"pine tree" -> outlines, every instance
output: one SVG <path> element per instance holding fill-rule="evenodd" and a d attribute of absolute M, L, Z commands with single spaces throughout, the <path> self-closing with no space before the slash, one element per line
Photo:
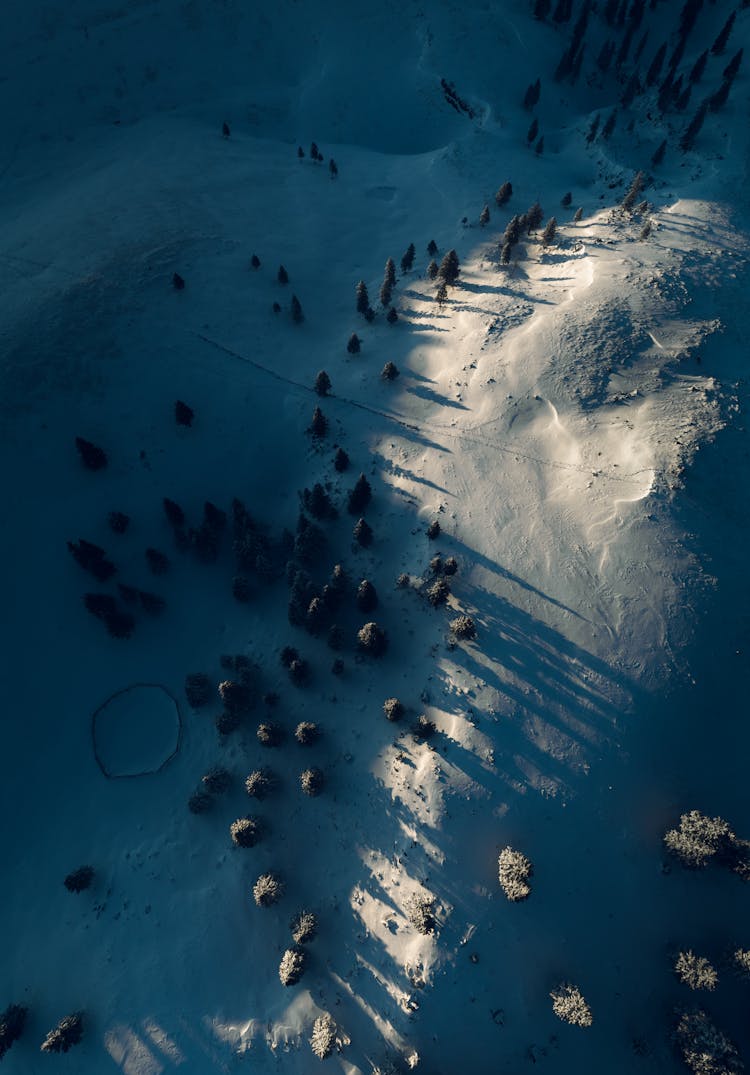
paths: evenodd
<path fill-rule="evenodd" d="M 437 274 L 446 285 L 454 285 L 460 274 L 460 265 L 457 253 L 454 249 L 450 249 L 444 256 L 442 260 Z"/>
<path fill-rule="evenodd" d="M 434 239 L 431 239 L 427 247 L 427 254 L 433 259 L 438 252 L 438 248 L 436 243 Z"/>
<path fill-rule="evenodd" d="M 296 324 L 300 324 L 305 320 L 300 301 L 294 293 L 291 299 L 290 307 L 292 320 Z"/>
<path fill-rule="evenodd" d="M 527 134 L 526 139 L 528 143 L 532 143 L 536 139 L 538 132 L 538 122 L 537 118 L 534 118 L 528 130 Z"/>
<path fill-rule="evenodd" d="M 277 279 L 280 284 L 284 285 L 288 283 L 289 277 L 287 271 L 283 265 L 280 265 L 277 275 Z"/>
<path fill-rule="evenodd" d="M 441 308 L 447 300 L 448 296 L 447 287 L 445 281 L 441 281 L 437 288 L 435 298 Z"/>
<path fill-rule="evenodd" d="M 310 427 L 310 431 L 316 436 L 322 436 L 327 432 L 328 422 L 320 408 L 321 407 L 315 406 L 313 413 Z"/>
<path fill-rule="evenodd" d="M 480 226 L 484 227 L 490 220 L 490 213 L 488 205 L 485 204 L 480 214 L 479 219 Z"/>
<path fill-rule="evenodd" d="M 734 24 L 736 17 L 736 12 L 732 11 L 722 29 L 711 47 L 710 51 L 712 55 L 719 55 L 724 51 Z"/>
<path fill-rule="evenodd" d="M 67 890 L 73 893 L 77 894 L 89 888 L 93 881 L 95 874 L 94 868 L 89 865 L 85 865 L 78 868 L 66 876 L 63 883 Z"/>
<path fill-rule="evenodd" d="M 315 392 L 320 396 L 326 396 L 331 388 L 331 382 L 329 376 L 325 370 L 321 370 L 317 375 L 315 380 L 314 387 Z"/>
<path fill-rule="evenodd" d="M 73 1013 L 63 1018 L 47 1035 L 41 1047 L 41 1051 L 58 1053 L 60 1052 L 67 1053 L 71 1047 L 79 1043 L 83 1036 L 83 1021 L 81 1013 Z"/>
<path fill-rule="evenodd" d="M 552 243 L 555 237 L 557 224 L 555 217 L 550 217 L 544 229 L 542 236 L 542 245 L 547 246 Z"/>
<path fill-rule="evenodd" d="M 353 531 L 353 537 L 356 543 L 363 547 L 368 547 L 372 544 L 373 538 L 373 532 L 371 528 L 364 518 L 360 517 L 355 524 Z"/>
<path fill-rule="evenodd" d="M 389 256 L 385 264 L 384 276 L 384 280 L 387 281 L 391 288 L 395 288 L 397 283 L 395 262 L 392 257 Z"/>
<path fill-rule="evenodd" d="M 527 234 L 530 235 L 532 231 L 537 231 L 544 218 L 544 212 L 539 202 L 537 200 L 527 211 L 525 215 L 527 230 Z"/>
<path fill-rule="evenodd" d="M 321 155 L 316 143 L 313 141 L 310 148 L 310 156 L 314 161 L 318 161 L 319 157 L 322 159 L 322 155 Z"/>
<path fill-rule="evenodd" d="M 437 277 L 439 269 L 437 263 L 433 260 L 431 260 L 427 267 L 427 275 L 429 279 L 433 280 Z"/>
<path fill-rule="evenodd" d="M 360 341 L 356 333 L 352 333 L 347 344 L 347 351 L 351 354 L 355 354 L 360 352 Z"/>
<path fill-rule="evenodd" d="M 172 278 L 172 282 L 174 290 L 184 290 L 185 286 L 185 280 L 178 272 L 174 272 Z"/>
<path fill-rule="evenodd" d="M 253 254 L 250 260 L 251 267 L 254 269 L 258 269 L 261 264 L 260 260 L 256 254 Z"/>
<path fill-rule="evenodd" d="M 337 472 L 343 472 L 348 469 L 349 463 L 349 456 L 343 448 L 338 447 L 334 458 L 334 467 Z"/>
<path fill-rule="evenodd" d="M 504 264 L 509 264 L 511 259 L 512 253 L 512 245 L 506 241 L 502 246 L 501 253 L 501 262 Z"/>
<path fill-rule="evenodd" d="M 356 287 L 356 308 L 359 313 L 365 314 L 369 307 L 370 306 L 368 293 L 366 285 L 364 281 L 360 280 Z"/>
<path fill-rule="evenodd" d="M 640 193 L 643 189 L 645 177 L 643 171 L 638 171 L 634 177 L 628 190 L 621 202 L 621 208 L 629 213 L 632 210 Z"/>
<path fill-rule="evenodd" d="M 298 159 L 302 160 L 305 156 L 305 154 L 304 149 L 300 146 L 298 146 L 297 153 Z"/>
<path fill-rule="evenodd" d="M 370 484 L 364 474 L 361 472 L 356 482 L 348 497 L 348 509 L 349 513 L 358 515 L 370 502 L 372 496 L 372 492 Z"/>
<path fill-rule="evenodd" d="M 565 208 L 569 208 L 572 203 L 572 192 L 567 192 L 563 196 L 561 200 L 561 206 Z"/>
<path fill-rule="evenodd" d="M 387 279 L 384 279 L 380 289 L 379 298 L 380 302 L 383 307 L 387 307 L 390 305 L 392 297 L 392 289 Z"/>
<path fill-rule="evenodd" d="M 500 208 L 505 205 L 512 195 L 513 192 L 512 185 L 509 181 L 505 181 L 498 190 L 495 195 L 495 199 L 496 205 Z"/>
<path fill-rule="evenodd" d="M 583 216 L 583 208 L 579 207 L 576 211 L 573 218 L 573 223 L 579 223 Z"/>
<path fill-rule="evenodd" d="M 411 270 L 413 265 L 415 254 L 415 248 L 413 243 L 410 243 L 401 260 L 401 269 L 403 274 Z"/>
<path fill-rule="evenodd" d="M 503 242 L 511 246 L 515 245 L 519 241 L 522 228 L 522 221 L 520 216 L 516 214 L 511 219 L 506 226 L 503 237 Z"/>
<path fill-rule="evenodd" d="M 381 378 L 388 381 L 394 381 L 399 375 L 399 371 L 395 364 L 391 361 L 385 362 L 385 364 L 381 373 Z"/>

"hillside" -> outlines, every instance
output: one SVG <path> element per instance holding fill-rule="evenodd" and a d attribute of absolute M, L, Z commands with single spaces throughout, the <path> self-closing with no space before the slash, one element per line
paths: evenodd
<path fill-rule="evenodd" d="M 613 1075 L 686 1070 L 671 1037 L 677 1011 L 703 1007 L 748 1060 L 747 985 L 734 975 L 726 952 L 749 945 L 744 884 L 727 869 L 685 870 L 661 840 L 688 809 L 726 818 L 739 837 L 750 837 L 744 782 L 748 579 L 742 553 L 747 525 L 747 70 L 722 74 L 748 39 L 750 11 L 740 6 L 725 46 L 710 50 L 735 7 L 724 3 L 447 3 L 334 7 L 290 0 L 271 9 L 212 0 L 15 4 L 3 39 L 0 286 L 2 445 L 8 510 L 2 537 L 6 618 L 4 789 L 8 870 L 2 897 L 1 1003 L 28 1007 L 25 1032 L 4 1058 L 3 1071 L 159 1072 L 310 1071 L 313 1022 L 330 1012 L 338 1044 L 324 1064 L 351 1075 L 404 1070 L 516 1072 L 537 1061 L 551 1075 L 604 1068 Z M 300 982 L 284 986 L 278 977 L 293 915 L 305 908 L 319 919 Z M 498 852 L 518 848 L 534 864 L 529 899 L 508 902 L 498 882 Z M 691 948 L 720 969 L 717 990 L 693 992 L 672 973 L 676 953 Z M 83 1042 L 59 1059 L 39 1053 L 45 1034 L 70 1012 L 83 1012 Z M 578 985 L 594 1015 L 589 1029 L 556 1018 L 550 992 L 566 981 Z M 429 243 L 437 265 L 454 249 L 461 271 L 438 301 Z M 261 822 L 257 846 L 236 846 L 229 825 L 249 814 Z M 277 904 L 257 906 L 252 886 L 270 872 L 285 886 Z M 383 655 L 364 649 L 357 632 L 373 620 L 387 632 Z M 276 781 L 265 799 L 248 796 L 245 778 L 268 766 Z M 84 863 L 95 869 L 92 886 L 72 894 L 62 881 Z M 76 437 L 104 449 L 106 467 L 87 467 Z M 298 778 L 309 767 L 324 774 L 320 794 L 305 794 Z M 185 688 L 194 673 L 209 677 L 207 705 Z M 386 259 L 397 269 L 389 304 L 379 301 Z M 357 312 L 355 287 L 363 281 L 374 317 Z M 218 767 L 230 775 L 211 792 L 200 778 Z M 294 737 L 300 721 L 320 727 L 312 744 Z M 263 745 L 257 728 L 275 724 L 280 745 Z M 361 473 L 373 498 L 349 501 Z M 387 698 L 403 703 L 399 721 L 385 719 Z M 702 127 L 685 139 L 706 100 Z"/>

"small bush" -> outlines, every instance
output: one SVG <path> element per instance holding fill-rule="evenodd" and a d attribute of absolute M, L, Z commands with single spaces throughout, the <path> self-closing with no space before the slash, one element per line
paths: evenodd
<path fill-rule="evenodd" d="M 283 731 L 280 725 L 270 721 L 265 721 L 260 723 L 257 729 L 256 735 L 259 742 L 263 747 L 274 748 L 280 746 L 284 738 Z"/>
<path fill-rule="evenodd" d="M 262 837 L 262 830 L 260 821 L 256 818 L 249 816 L 236 819 L 230 826 L 230 834 L 232 841 L 237 847 L 248 848 L 255 846 Z"/>
<path fill-rule="evenodd" d="M 296 740 L 300 745 L 307 746 L 314 744 L 319 739 L 321 734 L 319 726 L 315 722 L 303 721 L 297 725 L 294 735 Z"/>
<path fill-rule="evenodd" d="M 421 935 L 429 935 L 434 932 L 436 925 L 434 910 L 435 901 L 433 896 L 423 893 L 416 893 L 407 900 L 405 908 L 408 920 Z"/>
<path fill-rule="evenodd" d="M 303 792 L 309 796 L 314 797 L 320 794 L 323 789 L 325 781 L 323 772 L 319 768 L 313 767 L 304 770 L 300 775 L 300 785 Z"/>
<path fill-rule="evenodd" d="M 713 1024 L 707 1013 L 701 1009 L 681 1013 L 675 1032 L 675 1041 L 686 1065 L 697 1075 L 739 1075 L 745 1068 L 735 1046 L 725 1034 Z"/>
<path fill-rule="evenodd" d="M 69 1049 L 80 1042 L 83 1036 L 83 1021 L 81 1013 L 73 1013 L 63 1018 L 54 1029 L 49 1032 L 41 1046 L 41 1051 L 58 1053 L 60 1052 L 67 1053 Z"/>
<path fill-rule="evenodd" d="M 499 882 L 508 900 L 514 902 L 522 900 L 528 897 L 531 891 L 528 881 L 533 872 L 532 864 L 522 853 L 507 846 L 501 852 L 498 858 L 498 870 Z"/>
<path fill-rule="evenodd" d="M 714 990 L 718 982 L 718 973 L 706 958 L 697 956 L 690 950 L 679 952 L 674 965 L 674 971 L 679 980 L 694 990 L 701 989 Z"/>
<path fill-rule="evenodd" d="M 185 692 L 188 703 L 194 709 L 201 708 L 210 702 L 213 696 L 213 686 L 209 676 L 204 673 L 193 673 L 186 676 L 185 685 Z"/>
<path fill-rule="evenodd" d="M 188 799 L 188 808 L 190 812 L 196 815 L 204 814 L 209 812 L 213 809 L 214 803 L 213 797 L 205 789 L 198 789 L 192 793 Z"/>
<path fill-rule="evenodd" d="M 353 537 L 356 543 L 362 547 L 368 547 L 372 544 L 373 538 L 373 532 L 371 528 L 364 518 L 360 517 L 353 528 Z"/>
<path fill-rule="evenodd" d="M 427 587 L 426 592 L 427 599 L 430 605 L 436 608 L 445 604 L 450 593 L 450 587 L 444 578 L 438 578 Z"/>
<path fill-rule="evenodd" d="M 312 941 L 317 934 L 318 928 L 317 916 L 312 912 L 306 910 L 302 910 L 293 917 L 290 923 L 290 928 L 293 940 L 297 946 Z"/>
<path fill-rule="evenodd" d="M 392 722 L 398 721 L 404 714 L 405 708 L 402 702 L 396 697 L 386 698 L 383 704 L 383 711 L 386 719 Z"/>
<path fill-rule="evenodd" d="M 323 1060 L 332 1054 L 336 1045 L 337 1025 L 330 1014 L 325 1012 L 315 1020 L 310 1041 L 311 1050 L 318 1059 Z"/>
<path fill-rule="evenodd" d="M 97 445 L 81 437 L 76 437 L 75 442 L 82 464 L 88 469 L 95 471 L 105 468 L 108 462 L 106 453 Z"/>
<path fill-rule="evenodd" d="M 299 982 L 304 972 L 306 963 L 306 952 L 301 948 L 296 946 L 285 951 L 282 957 L 279 968 L 279 977 L 283 986 L 291 986 Z"/>
<path fill-rule="evenodd" d="M 226 768 L 220 767 L 214 767 L 204 774 L 202 778 L 202 785 L 210 794 L 223 794 L 228 791 L 232 783 L 232 778 L 231 774 Z"/>
<path fill-rule="evenodd" d="M 93 881 L 95 874 L 94 868 L 89 865 L 85 865 L 80 867 L 66 876 L 63 883 L 68 891 L 76 894 L 89 888 Z"/>
<path fill-rule="evenodd" d="M 16 1041 L 22 1036 L 24 1029 L 28 1012 L 27 1008 L 21 1005 L 11 1004 L 0 1014 L 0 1061 Z"/>
<path fill-rule="evenodd" d="M 360 650 L 365 653 L 372 656 L 382 656 L 387 649 L 388 641 L 385 631 L 376 622 L 368 622 L 357 632 L 357 643 Z"/>
<path fill-rule="evenodd" d="M 428 718 L 425 714 L 421 714 L 417 719 L 413 727 L 412 731 L 415 738 L 420 741 L 424 741 L 432 737 L 436 731 L 436 726 L 434 722 Z"/>
<path fill-rule="evenodd" d="M 579 989 L 572 984 L 566 983 L 559 986 L 550 993 L 553 1011 L 560 1019 L 574 1026 L 587 1027 L 592 1025 L 593 1017 L 590 1009 Z"/>
<path fill-rule="evenodd" d="M 283 882 L 275 875 L 271 873 L 267 873 L 260 876 L 255 883 L 253 887 L 253 895 L 256 905 L 260 907 L 267 907 L 271 906 L 279 900 L 283 894 L 285 886 Z"/>
<path fill-rule="evenodd" d="M 399 371 L 395 364 L 391 361 L 385 362 L 385 364 L 381 372 L 381 379 L 388 381 L 394 381 L 399 375 Z"/>
<path fill-rule="evenodd" d="M 476 638 L 476 627 L 472 618 L 466 615 L 462 615 L 450 621 L 450 627 L 451 631 L 455 637 L 460 640 L 472 640 Z"/>
<path fill-rule="evenodd" d="M 245 788 L 248 795 L 259 800 L 264 800 L 267 796 L 273 792 L 278 785 L 278 780 L 275 774 L 267 766 L 262 768 L 252 771 L 245 780 Z"/>

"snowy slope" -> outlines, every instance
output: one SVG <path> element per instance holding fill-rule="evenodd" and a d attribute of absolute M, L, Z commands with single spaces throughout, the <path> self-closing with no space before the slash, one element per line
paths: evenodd
<path fill-rule="evenodd" d="M 3 536 L 7 622 L 3 769 L 9 880 L 3 889 L 1 1002 L 29 1005 L 28 1031 L 5 1059 L 6 1071 L 181 1072 L 309 1069 L 312 1020 L 329 1010 L 339 1025 L 343 1050 L 326 1063 L 352 1075 L 370 1072 L 389 1055 L 431 1071 L 515 1071 L 538 1059 L 548 1070 L 671 1071 L 670 1009 L 690 999 L 671 977 L 668 947 L 747 945 L 744 889 L 732 875 L 662 873 L 661 833 L 686 808 L 725 813 L 743 836 L 750 830 L 742 788 L 740 709 L 747 584 L 739 551 L 747 521 L 743 304 L 748 280 L 745 208 L 747 75 L 741 70 L 726 108 L 709 119 L 693 154 L 673 149 L 691 111 L 659 120 L 646 93 L 608 142 L 584 140 L 594 113 L 608 114 L 622 88 L 591 70 L 575 87 L 550 77 L 571 29 L 531 20 L 528 3 L 332 6 L 77 2 L 6 8 L 2 64 L 1 424 L 8 510 Z M 173 497 L 197 524 L 206 498 L 225 509 L 236 496 L 275 533 L 296 528 L 300 490 L 325 481 L 337 506 L 316 583 L 340 560 L 353 580 L 372 579 L 391 646 L 380 662 L 359 657 L 353 635 L 365 617 L 349 598 L 341 678 L 325 641 L 288 624 L 285 580 L 257 587 L 248 606 L 232 599 L 229 540 L 212 566 L 174 549 L 160 501 Z M 179 751 L 157 774 L 107 780 L 92 751 L 92 715 L 112 694 L 134 684 L 161 684 L 181 709 Z M 226 678 L 219 656 L 240 653 L 255 660 L 288 738 L 280 751 L 261 748 L 254 733 L 264 702 L 236 733 L 220 739 L 212 723 L 221 705 L 193 712 L 184 698 L 186 673 Z M 72 561 L 65 542 L 83 537 L 107 548 L 124 581 L 165 596 L 161 618 L 140 617 L 132 640 L 113 640 L 83 608 L 82 593 L 101 588 Z M 396 288 L 397 325 L 356 314 L 354 287 L 363 278 L 375 306 L 385 261 L 413 243 L 418 257 Z M 305 978 L 286 990 L 276 974 L 293 912 L 306 905 L 321 917 Z M 560 227 L 553 245 L 524 236 L 509 267 L 498 264 L 498 241 L 509 218 L 538 199 Z M 497 851 L 510 842 L 536 864 L 531 900 L 511 906 L 497 887 Z M 585 1033 L 554 1019 L 548 990 L 568 978 L 580 984 L 596 1018 Z M 615 209 L 632 177 L 667 135 L 671 148 L 646 191 L 650 210 L 633 218 Z M 373 484 L 371 549 L 354 547 L 345 496 L 362 470 Z M 85 1011 L 85 1042 L 58 1060 L 37 1051 L 46 1031 L 71 1010 Z M 708 1006 L 749 1056 L 742 993 L 726 977 Z M 206 817 L 189 813 L 186 800 L 212 764 L 228 766 L 234 786 Z M 426 245 L 459 254 L 462 276 L 443 307 L 435 302 Z M 423 592 L 435 552 L 459 560 L 448 610 L 430 609 Z M 539 74 L 544 153 L 527 147 L 523 90 Z M 231 846 L 229 823 L 249 811 L 264 817 L 268 836 L 249 851 Z M 262 763 L 280 772 L 280 793 L 257 805 L 243 793 L 246 773 Z M 407 920 L 409 897 L 425 888 L 436 897 L 437 931 L 422 937 Z M 730 11 L 719 3 L 704 10 L 683 62 L 688 69 Z M 256 908 L 251 885 L 267 869 L 282 874 L 287 891 L 277 908 Z M 278 658 L 289 643 L 312 662 L 311 685 L 293 687 Z M 129 743 L 150 767 L 170 750 L 138 720 Z M 109 468 L 91 474 L 75 456 L 76 435 L 105 446 Z M 706 86 L 747 38 L 749 13 L 741 10 L 725 57 L 711 57 Z M 324 794 L 308 800 L 296 777 L 311 760 L 328 774 Z M 92 890 L 71 896 L 61 879 L 86 861 L 98 871 Z M 447 623 L 460 610 L 476 620 L 477 641 L 451 643 Z M 663 2 L 650 15 L 649 60 L 675 16 Z M 322 742 L 304 749 L 290 735 L 300 719 L 320 722 Z M 148 573 L 145 547 L 164 549 L 173 563 L 163 579 Z M 409 710 L 401 726 L 383 719 L 382 701 L 398 695 Z M 416 742 L 408 727 L 423 712 L 438 726 L 429 743 Z M 308 157 L 312 138 L 340 169 L 335 181 Z M 446 103 L 439 79 L 451 79 L 474 118 Z M 317 402 L 330 422 L 319 442 L 306 432 Z M 127 534 L 112 534 L 106 515 L 117 508 L 133 518 Z M 174 425 L 176 398 L 196 409 L 193 429 Z M 599 14 L 590 28 L 592 56 L 608 34 Z M 334 385 L 327 400 L 311 391 L 320 368 Z M 511 178 L 513 200 L 496 210 L 494 190 Z M 345 475 L 331 466 L 338 443 L 353 461 Z M 292 292 L 306 313 L 300 326 L 288 316 Z M 401 370 L 394 384 L 379 377 L 387 359 Z M 360 355 L 346 354 L 352 330 L 363 339 Z M 424 533 L 434 518 L 443 531 L 434 543 Z"/>

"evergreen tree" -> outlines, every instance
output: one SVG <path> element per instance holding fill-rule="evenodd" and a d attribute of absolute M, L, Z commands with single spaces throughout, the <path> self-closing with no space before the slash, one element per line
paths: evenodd
<path fill-rule="evenodd" d="M 321 370 L 317 375 L 315 380 L 314 387 L 315 392 L 320 396 L 326 396 L 331 388 L 331 382 L 329 376 L 325 370 Z"/>
<path fill-rule="evenodd" d="M 438 252 L 438 248 L 436 243 L 434 239 L 431 239 L 427 247 L 427 254 L 433 259 Z"/>
<path fill-rule="evenodd" d="M 674 84 L 674 80 L 672 74 L 668 73 L 660 86 L 657 101 L 658 107 L 661 113 L 665 113 L 672 103 Z"/>
<path fill-rule="evenodd" d="M 485 204 L 480 214 L 479 219 L 480 226 L 484 227 L 490 220 L 490 213 L 488 205 Z"/>
<path fill-rule="evenodd" d="M 645 177 L 643 171 L 638 171 L 632 181 L 630 186 L 621 203 L 621 208 L 628 212 L 632 210 L 640 193 L 644 186 L 644 181 Z"/>
<path fill-rule="evenodd" d="M 520 215 L 514 215 L 506 226 L 503 237 L 503 242 L 510 245 L 511 247 L 519 241 L 522 227 L 522 221 Z"/>
<path fill-rule="evenodd" d="M 355 354 L 360 352 L 360 341 L 356 333 L 352 333 L 347 344 L 347 351 L 351 354 Z"/>
<path fill-rule="evenodd" d="M 427 275 L 430 280 L 433 280 L 437 277 L 439 269 L 435 260 L 431 260 L 427 267 Z"/>
<path fill-rule="evenodd" d="M 297 153 L 298 159 L 302 160 L 305 156 L 305 154 L 304 149 L 300 146 L 298 146 Z"/>
<path fill-rule="evenodd" d="M 353 528 L 353 537 L 356 543 L 363 547 L 368 547 L 372 544 L 373 538 L 373 532 L 371 528 L 364 518 L 360 517 Z"/>
<path fill-rule="evenodd" d="M 384 276 L 384 280 L 389 284 L 392 289 L 396 287 L 397 280 L 395 263 L 392 257 L 388 257 L 385 265 Z"/>
<path fill-rule="evenodd" d="M 328 422 L 320 408 L 321 407 L 315 406 L 313 413 L 310 427 L 310 431 L 316 436 L 322 436 L 327 432 Z"/>
<path fill-rule="evenodd" d="M 692 86 L 688 83 L 685 88 L 676 99 L 675 106 L 676 110 L 680 112 L 684 112 L 689 104 L 692 91 Z"/>
<path fill-rule="evenodd" d="M 256 254 L 253 254 L 250 260 L 251 267 L 254 269 L 258 269 L 261 264 L 260 260 Z"/>
<path fill-rule="evenodd" d="M 611 26 L 615 23 L 618 7 L 621 0 L 607 0 L 604 11 L 604 16 L 607 24 Z"/>
<path fill-rule="evenodd" d="M 390 305 L 392 297 L 392 289 L 387 279 L 384 279 L 380 289 L 379 298 L 380 302 L 383 307 L 387 307 Z"/>
<path fill-rule="evenodd" d="M 334 459 L 334 467 L 337 472 L 344 472 L 349 467 L 349 456 L 343 448 L 338 447 Z"/>
<path fill-rule="evenodd" d="M 26 1007 L 21 1005 L 11 1004 L 0 1014 L 0 1061 L 12 1046 L 23 1034 L 28 1011 Z"/>
<path fill-rule="evenodd" d="M 573 218 L 574 223 L 580 222 L 583 216 L 583 208 L 579 207 L 576 211 Z"/>
<path fill-rule="evenodd" d="M 621 96 L 621 104 L 623 108 L 629 108 L 636 96 L 641 90 L 641 85 L 637 72 L 633 72 Z"/>
<path fill-rule="evenodd" d="M 526 139 L 528 143 L 532 143 L 536 139 L 538 132 L 538 121 L 536 116 L 532 121 L 527 133 Z"/>
<path fill-rule="evenodd" d="M 381 378 L 388 381 L 394 381 L 399 375 L 399 371 L 395 364 L 391 361 L 385 362 L 385 364 L 381 373 Z"/>
<path fill-rule="evenodd" d="M 288 283 L 289 277 L 287 271 L 283 265 L 280 265 L 277 275 L 277 279 L 280 284 L 284 285 Z"/>
<path fill-rule="evenodd" d="M 291 316 L 294 323 L 299 324 L 304 321 L 304 316 L 300 302 L 297 296 L 293 293 L 291 300 L 290 308 L 291 312 Z"/>
<path fill-rule="evenodd" d="M 711 47 L 710 51 L 712 55 L 719 55 L 724 51 L 734 24 L 736 17 L 736 12 L 732 11 L 722 29 Z"/>
<path fill-rule="evenodd" d="M 310 148 L 310 156 L 314 161 L 318 161 L 319 158 L 322 159 L 322 155 L 321 155 L 316 143 L 313 141 Z"/>
<path fill-rule="evenodd" d="M 500 187 L 496 193 L 495 198 L 496 203 L 499 209 L 506 204 L 512 195 L 513 192 L 512 185 L 509 181 L 505 181 Z"/>
<path fill-rule="evenodd" d="M 438 286 L 435 298 L 441 308 L 447 300 L 448 296 L 447 287 L 445 281 L 441 281 Z"/>
<path fill-rule="evenodd" d="M 527 211 L 525 215 L 527 230 L 527 234 L 530 235 L 532 231 L 537 231 L 544 218 L 544 212 L 539 202 L 537 200 Z"/>
<path fill-rule="evenodd" d="M 512 253 L 512 246 L 509 242 L 502 243 L 501 256 L 501 262 L 504 264 L 509 264 L 511 259 Z"/>
<path fill-rule="evenodd" d="M 401 260 L 401 269 L 403 274 L 411 270 L 413 265 L 415 254 L 415 248 L 413 243 L 410 243 Z"/>
<path fill-rule="evenodd" d="M 364 314 L 369 308 L 369 298 L 367 288 L 365 282 L 360 280 L 356 287 L 356 308 L 359 313 Z"/>
<path fill-rule="evenodd" d="M 449 286 L 455 284 L 460 274 L 460 265 L 457 253 L 454 249 L 450 249 L 444 256 L 442 260 L 438 271 L 438 275 L 443 282 Z"/>
<path fill-rule="evenodd" d="M 372 496 L 372 492 L 370 484 L 364 474 L 361 472 L 356 482 L 348 497 L 348 509 L 349 513 L 359 515 L 370 502 Z"/>
<path fill-rule="evenodd" d="M 550 217 L 544 229 L 542 236 L 542 245 L 547 246 L 552 243 L 555 237 L 557 224 L 555 217 Z"/>
<path fill-rule="evenodd" d="M 81 1013 L 73 1013 L 63 1018 L 47 1035 L 41 1046 L 41 1051 L 58 1053 L 60 1052 L 67 1053 L 71 1047 L 79 1043 L 83 1036 L 83 1021 Z"/>
<path fill-rule="evenodd" d="M 565 208 L 569 208 L 572 203 L 572 192 L 567 192 L 563 196 L 561 200 L 561 206 Z"/>

